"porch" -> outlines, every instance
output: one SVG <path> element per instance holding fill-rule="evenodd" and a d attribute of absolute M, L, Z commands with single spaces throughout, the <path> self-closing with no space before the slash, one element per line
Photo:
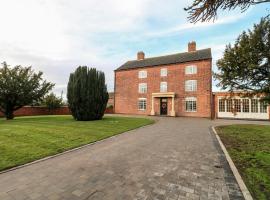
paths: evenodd
<path fill-rule="evenodd" d="M 175 93 L 173 92 L 162 92 L 160 93 L 152 93 L 151 104 L 151 114 L 152 116 L 156 115 L 155 103 L 154 103 L 156 98 L 159 98 L 160 100 L 160 112 L 158 112 L 162 115 L 172 116 L 176 116 L 175 109 Z M 169 112 L 168 107 L 168 101 L 166 101 L 162 102 L 162 99 L 169 99 L 167 98 L 171 98 L 171 109 Z M 165 110 L 167 111 L 166 114 L 164 114 Z"/>

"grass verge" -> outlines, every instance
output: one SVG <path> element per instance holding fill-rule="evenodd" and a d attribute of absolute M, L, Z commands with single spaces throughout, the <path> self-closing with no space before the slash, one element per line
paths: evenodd
<path fill-rule="evenodd" d="M 18 117 L 13 120 L 7 121 L 0 117 L 0 171 L 23 164 L 52 155 L 93 142 L 140 127 L 154 122 L 153 120 L 145 118 L 138 118 L 122 117 L 108 116 L 104 117 L 103 120 L 83 122 L 73 120 L 72 116 L 37 116 L 33 117 Z"/>
<path fill-rule="evenodd" d="M 221 139 L 229 153 L 237 168 L 250 192 L 254 199 L 262 200 L 266 200 L 270 198 L 270 126 L 264 125 L 231 125 L 227 126 L 223 126 L 215 127 Z"/>

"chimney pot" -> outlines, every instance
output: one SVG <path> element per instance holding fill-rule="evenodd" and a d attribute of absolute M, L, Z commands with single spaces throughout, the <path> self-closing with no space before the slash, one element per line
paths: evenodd
<path fill-rule="evenodd" d="M 188 43 L 188 52 L 191 52 L 196 51 L 196 42 L 194 41 L 192 41 Z"/>
<path fill-rule="evenodd" d="M 141 60 L 145 59 L 145 55 L 143 51 L 141 51 L 137 53 L 137 60 Z"/>

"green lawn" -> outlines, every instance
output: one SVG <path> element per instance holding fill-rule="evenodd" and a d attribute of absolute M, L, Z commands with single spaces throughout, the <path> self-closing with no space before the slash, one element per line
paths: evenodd
<path fill-rule="evenodd" d="M 232 125 L 228 126 L 223 126 L 217 127 L 217 131 L 222 141 L 226 147 L 229 153 L 240 173 L 245 183 L 252 195 L 254 199 L 258 199 L 263 200 L 270 199 L 270 126 L 264 125 Z"/>
<path fill-rule="evenodd" d="M 47 156 L 52 155 L 86 144 L 93 142 L 133 129 L 149 124 L 153 123 L 153 120 L 144 118 L 138 118 L 118 117 L 106 116 L 103 120 L 84 122 L 75 121 L 71 116 L 39 116 L 35 117 L 18 117 L 13 120 L 7 121 L 0 117 L 0 171 L 6 169 L 33 161 Z"/>

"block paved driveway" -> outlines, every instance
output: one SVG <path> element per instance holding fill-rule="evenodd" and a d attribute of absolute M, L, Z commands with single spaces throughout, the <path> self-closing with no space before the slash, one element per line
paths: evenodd
<path fill-rule="evenodd" d="M 158 120 L 156 124 L 128 132 L 87 147 L 44 161 L 15 170 L 0 175 L 0 200 L 35 199 L 63 199 L 67 200 L 108 199 L 124 200 L 135 199 L 139 200 L 162 199 L 172 200 L 191 199 L 243 199 L 237 185 L 226 163 L 215 138 L 209 131 L 209 127 L 214 124 L 239 123 L 245 123 L 245 121 L 234 121 L 219 120 L 214 122 L 207 119 L 181 118 L 154 118 Z"/>

